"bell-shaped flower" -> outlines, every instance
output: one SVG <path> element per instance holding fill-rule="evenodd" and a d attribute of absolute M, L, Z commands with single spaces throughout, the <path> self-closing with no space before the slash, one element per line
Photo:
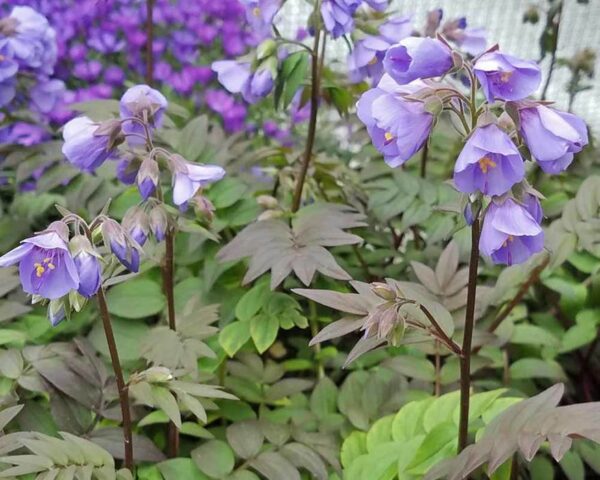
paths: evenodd
<path fill-rule="evenodd" d="M 120 100 L 120 116 L 123 121 L 132 117 L 137 120 L 128 120 L 123 122 L 123 131 L 128 135 L 127 140 L 130 145 L 140 145 L 144 143 L 145 129 L 141 122 L 145 123 L 150 135 L 155 128 L 160 128 L 168 103 L 163 94 L 147 85 L 141 84 L 129 88 L 123 95 Z"/>
<path fill-rule="evenodd" d="M 357 104 L 357 113 L 359 118 L 365 125 L 375 147 L 382 153 L 387 164 L 394 168 L 400 166 L 413 156 L 425 143 L 430 133 L 434 118 L 432 114 L 427 111 L 423 102 L 406 100 L 405 96 L 421 89 L 427 85 L 419 81 L 409 85 L 399 86 L 388 75 L 384 75 L 376 88 L 370 89 L 362 95 Z"/>
<path fill-rule="evenodd" d="M 456 162 L 454 170 L 454 182 L 458 190 L 464 193 L 471 193 L 479 191 L 486 195 L 500 195 L 506 192 L 515 184 L 521 181 L 524 177 L 525 170 L 523 160 L 517 148 L 507 134 L 494 124 L 490 124 L 485 126 L 476 128 L 467 141 Z"/>
<path fill-rule="evenodd" d="M 398 84 L 407 84 L 416 79 L 424 79 L 441 76 L 448 72 L 454 65 L 451 51 L 447 45 L 436 39 L 424 37 L 409 37 L 402 40 L 387 51 L 383 62 L 385 70 Z"/>
<path fill-rule="evenodd" d="M 63 135 L 64 143 L 62 148 L 62 152 L 70 163 L 81 170 L 88 172 L 93 172 L 108 158 L 116 151 L 115 147 L 122 141 L 120 126 L 119 122 L 115 120 L 106 122 L 99 124 L 84 115 L 70 120 L 63 128 Z"/>
<path fill-rule="evenodd" d="M 207 165 L 195 164 L 187 162 L 178 155 L 173 155 L 172 158 L 176 166 L 174 170 L 173 183 L 173 201 L 176 205 L 181 206 L 185 205 L 196 193 L 201 187 L 217 181 L 223 178 L 225 174 L 225 170 L 221 167 L 216 165 Z"/>
<path fill-rule="evenodd" d="M 122 226 L 129 235 L 138 245 L 143 246 L 147 241 L 149 230 L 149 221 L 148 216 L 145 212 L 144 209 L 137 206 L 135 206 L 128 209 L 123 218 L 122 222 Z"/>
<path fill-rule="evenodd" d="M 495 51 L 480 56 L 474 66 L 474 72 L 481 85 L 487 101 L 491 103 L 495 100 L 520 100 L 534 93 L 540 85 L 541 79 L 541 69 L 535 62 L 520 59 L 516 57 Z"/>
<path fill-rule="evenodd" d="M 165 209 L 162 205 L 156 205 L 150 212 L 149 217 L 149 221 L 150 229 L 155 238 L 158 243 L 164 241 L 167 232 L 169 228 L 169 219 L 167 213 Z"/>
<path fill-rule="evenodd" d="M 583 120 L 572 114 L 556 110 L 543 105 L 534 105 L 519 109 L 520 131 L 531 153 L 544 172 L 551 174 L 559 173 L 567 168 L 573 160 L 574 154 L 580 152 L 588 142 L 587 126 Z"/>
<path fill-rule="evenodd" d="M 242 63 L 232 60 L 213 61 L 212 68 L 217 74 L 219 82 L 231 93 L 240 93 L 247 102 L 252 104 L 257 102 L 270 93 L 273 88 L 274 82 L 272 72 L 267 68 L 260 68 L 255 72 L 251 72 L 250 63 Z"/>
<path fill-rule="evenodd" d="M 139 247 L 134 243 L 130 237 L 118 223 L 111 219 L 105 219 L 102 224 L 102 233 L 105 245 L 109 246 L 112 252 L 122 265 L 132 272 L 136 272 L 139 270 L 140 256 Z"/>
<path fill-rule="evenodd" d="M 257 39 L 260 40 L 272 36 L 272 28 L 273 20 L 280 8 L 282 1 L 280 0 L 239 0 L 244 5 L 246 12 L 246 16 L 248 23 Z"/>
<path fill-rule="evenodd" d="M 543 250 L 544 236 L 542 228 L 528 209 L 511 198 L 498 201 L 492 201 L 486 211 L 480 240 L 480 249 L 482 253 L 490 257 L 494 263 L 510 265 L 523 263 L 534 254 Z"/>
<path fill-rule="evenodd" d="M 57 299 L 78 288 L 79 284 L 79 275 L 67 244 L 68 230 L 65 224 L 61 222 L 53 222 L 48 229 L 35 236 L 23 240 L 19 246 L 0 257 L 0 267 L 4 267 L 19 264 L 20 280 L 24 291 L 30 294 L 49 299 Z"/>
<path fill-rule="evenodd" d="M 0 48 L 7 47 L 14 58 L 21 66 L 35 70 L 46 75 L 52 74 L 57 57 L 57 50 L 56 33 L 45 17 L 29 6 L 15 6 L 9 16 L 0 20 Z"/>
<path fill-rule="evenodd" d="M 160 173 L 158 163 L 153 159 L 148 157 L 143 160 L 139 169 L 136 179 L 139 192 L 145 202 L 154 192 L 159 182 Z"/>
<path fill-rule="evenodd" d="M 326 29 L 334 39 L 342 36 L 352 31 L 354 27 L 354 21 L 353 16 L 356 10 L 360 5 L 362 0 L 323 0 L 321 4 L 321 15 Z"/>
<path fill-rule="evenodd" d="M 79 276 L 79 285 L 77 290 L 79 294 L 87 298 L 94 296 L 100 287 L 101 283 L 101 267 L 98 259 L 98 255 L 94 250 L 87 238 L 78 234 L 70 242 L 73 255 L 73 260 Z"/>

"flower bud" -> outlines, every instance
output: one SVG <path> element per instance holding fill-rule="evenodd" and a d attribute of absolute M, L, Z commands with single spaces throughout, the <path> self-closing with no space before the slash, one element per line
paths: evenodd
<path fill-rule="evenodd" d="M 132 272 L 137 272 L 139 269 L 140 257 L 138 249 L 132 243 L 121 226 L 115 220 L 109 219 L 105 219 L 102 224 L 102 233 L 105 245 L 109 246 L 112 252 L 117 258 L 122 265 Z"/>
<path fill-rule="evenodd" d="M 70 241 L 70 249 L 73 255 L 73 259 L 79 278 L 79 284 L 77 292 L 84 297 L 89 298 L 96 294 L 101 285 L 101 268 L 97 257 L 98 255 L 94 250 L 88 239 L 81 235 L 77 235 Z"/>
<path fill-rule="evenodd" d="M 385 283 L 376 282 L 371 284 L 371 291 L 376 295 L 384 300 L 388 301 L 392 301 L 396 299 L 396 294 L 393 290 L 389 285 Z"/>
<path fill-rule="evenodd" d="M 272 39 L 269 38 L 260 43 L 257 48 L 256 55 L 257 60 L 262 60 L 274 54 L 277 47 L 277 43 Z"/>
<path fill-rule="evenodd" d="M 195 211 L 198 216 L 205 217 L 208 221 L 212 221 L 214 214 L 215 208 L 211 201 L 205 196 L 200 194 L 196 194 L 191 201 Z"/>
<path fill-rule="evenodd" d="M 147 239 L 149 231 L 149 220 L 148 216 L 142 208 L 136 206 L 129 209 L 126 213 L 122 221 L 122 225 L 125 230 L 140 246 L 144 245 Z"/>
<path fill-rule="evenodd" d="M 133 385 L 139 383 L 143 382 L 154 383 L 165 383 L 174 378 L 171 372 L 168 368 L 159 366 L 153 366 L 141 372 L 133 373 L 130 377 L 129 383 Z"/>
<path fill-rule="evenodd" d="M 167 232 L 169 228 L 169 218 L 164 206 L 160 205 L 156 205 L 151 211 L 149 217 L 150 230 L 151 230 L 157 242 L 162 242 L 165 238 Z"/>
<path fill-rule="evenodd" d="M 119 161 L 116 168 L 116 175 L 119 181 L 126 185 L 131 185 L 135 182 L 140 165 L 139 158 L 132 155 L 129 155 Z"/>
<path fill-rule="evenodd" d="M 268 195 L 261 195 L 256 198 L 258 204 L 262 207 L 266 209 L 275 209 L 279 206 L 277 199 L 272 196 Z"/>
<path fill-rule="evenodd" d="M 143 160 L 137 175 L 136 180 L 140 194 L 144 200 L 147 200 L 154 192 L 158 184 L 160 173 L 158 163 L 153 159 L 148 157 Z"/>
<path fill-rule="evenodd" d="M 66 314 L 63 301 L 62 300 L 51 300 L 48 305 L 47 316 L 52 326 L 56 326 L 66 318 Z"/>
<path fill-rule="evenodd" d="M 263 212 L 257 217 L 257 221 L 261 221 L 273 219 L 281 217 L 283 214 L 283 212 L 279 210 L 267 210 Z"/>

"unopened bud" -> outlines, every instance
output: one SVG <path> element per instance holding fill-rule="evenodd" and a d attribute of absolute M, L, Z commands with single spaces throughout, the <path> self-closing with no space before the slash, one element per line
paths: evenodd
<path fill-rule="evenodd" d="M 258 204 L 262 207 L 266 209 L 276 209 L 278 206 L 278 200 L 272 196 L 268 195 L 261 195 L 256 198 Z"/>
<path fill-rule="evenodd" d="M 136 180 L 140 194 L 144 200 L 147 200 L 153 193 L 158 185 L 160 173 L 158 163 L 153 159 L 148 157 L 143 160 L 137 175 Z"/>
<path fill-rule="evenodd" d="M 258 45 L 256 52 L 256 59 L 260 61 L 272 55 L 276 52 L 277 44 L 273 39 L 267 39 Z"/>
<path fill-rule="evenodd" d="M 130 376 L 129 384 L 136 384 L 141 382 L 156 383 L 164 383 L 169 381 L 173 379 L 173 376 L 171 372 L 168 368 L 159 366 L 153 366 L 144 371 L 135 373 Z"/>
<path fill-rule="evenodd" d="M 197 215 L 204 217 L 209 221 L 213 220 L 215 208 L 211 201 L 205 196 L 200 194 L 197 194 L 190 200 Z"/>
<path fill-rule="evenodd" d="M 59 299 L 57 300 L 51 300 L 49 303 L 47 313 L 48 319 L 52 326 L 56 326 L 65 319 L 66 313 L 63 300 Z"/>
<path fill-rule="evenodd" d="M 279 210 L 267 210 L 263 212 L 258 216 L 257 221 L 261 221 L 273 219 L 281 217 L 283 214 L 283 212 Z"/>
<path fill-rule="evenodd" d="M 164 241 L 167 232 L 169 227 L 169 218 L 165 209 L 162 205 L 156 205 L 151 211 L 149 217 L 150 229 L 155 238 L 158 243 Z"/>
<path fill-rule="evenodd" d="M 101 122 L 94 132 L 94 136 L 108 136 L 109 138 L 107 145 L 107 149 L 111 150 L 121 144 L 125 139 L 122 129 L 122 122 L 116 119 L 111 119 Z"/>
<path fill-rule="evenodd" d="M 388 284 L 379 282 L 371 283 L 371 291 L 380 298 L 387 301 L 392 301 L 396 299 L 396 293 Z"/>
<path fill-rule="evenodd" d="M 142 208 L 136 206 L 129 209 L 126 213 L 122 221 L 122 225 L 123 227 L 131 237 L 134 240 L 141 246 L 145 244 L 150 229 L 148 216 Z"/>

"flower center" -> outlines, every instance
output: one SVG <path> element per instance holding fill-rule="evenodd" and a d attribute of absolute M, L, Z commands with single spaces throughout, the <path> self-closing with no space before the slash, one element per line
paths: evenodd
<path fill-rule="evenodd" d="M 252 9 L 252 13 L 255 17 L 259 17 L 261 13 L 261 9 L 259 7 L 255 7 Z"/>
<path fill-rule="evenodd" d="M 506 72 L 502 72 L 500 75 L 500 81 L 503 83 L 507 83 L 511 78 L 514 72 L 512 71 L 508 71 Z"/>
<path fill-rule="evenodd" d="M 42 263 L 34 263 L 36 277 L 41 278 L 44 273 L 49 270 L 51 271 L 55 269 L 56 268 L 54 264 L 52 262 L 52 258 L 47 257 L 42 260 Z"/>
<path fill-rule="evenodd" d="M 368 64 L 370 65 L 374 65 L 378 63 L 378 61 L 377 56 L 374 56 L 369 62 Z"/>
<path fill-rule="evenodd" d="M 391 141 L 395 138 L 394 135 L 389 132 L 385 132 L 384 137 L 386 142 L 390 142 Z"/>
<path fill-rule="evenodd" d="M 484 174 L 486 174 L 490 168 L 495 168 L 497 165 L 497 163 L 493 161 L 490 157 L 484 156 L 486 157 L 481 158 L 478 163 L 481 170 Z"/>
<path fill-rule="evenodd" d="M 508 235 L 507 239 L 503 242 L 502 246 L 505 247 L 510 243 L 514 241 L 514 237 L 512 235 Z"/>

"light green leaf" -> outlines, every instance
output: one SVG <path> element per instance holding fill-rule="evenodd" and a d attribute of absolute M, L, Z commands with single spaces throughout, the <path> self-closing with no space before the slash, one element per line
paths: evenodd
<path fill-rule="evenodd" d="M 200 470 L 211 478 L 221 478 L 232 472 L 235 462 L 235 458 L 232 450 L 225 442 L 218 440 L 211 440 L 191 452 L 191 456 L 196 465 Z"/>
<path fill-rule="evenodd" d="M 250 325 L 248 322 L 234 321 L 222 329 L 219 335 L 219 342 L 222 347 L 229 356 L 233 357 L 237 352 L 250 338 Z"/>
<path fill-rule="evenodd" d="M 138 278 L 122 283 L 110 289 L 107 295 L 107 300 L 110 313 L 124 318 L 133 319 L 139 319 L 148 317 L 160 313 L 165 306 L 165 298 L 159 283 L 153 281 L 148 279 Z"/>
<path fill-rule="evenodd" d="M 276 338 L 279 328 L 279 322 L 277 318 L 271 315 L 262 315 L 257 315 L 250 320 L 250 333 L 258 352 L 262 354 L 272 345 Z"/>

